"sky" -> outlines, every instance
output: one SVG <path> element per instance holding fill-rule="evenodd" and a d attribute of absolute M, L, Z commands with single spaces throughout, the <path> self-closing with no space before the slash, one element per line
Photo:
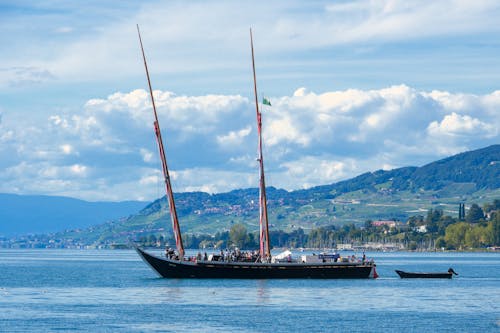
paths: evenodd
<path fill-rule="evenodd" d="M 451 155 L 499 143 L 500 113 L 500 2 L 483 0 L 403 1 L 394 0 L 360 1 L 121 1 L 5 0 L 0 2 L 0 188 L 1 193 L 68 196 L 93 201 L 153 200 L 164 195 L 160 165 L 153 129 L 153 116 L 136 28 L 139 24 L 153 86 L 174 192 L 199 191 L 214 193 L 258 186 L 257 139 L 249 29 L 253 31 L 259 102 L 266 95 L 273 106 L 262 108 L 266 185 L 292 190 L 333 183 L 367 172 L 409 166 L 420 166 Z"/>

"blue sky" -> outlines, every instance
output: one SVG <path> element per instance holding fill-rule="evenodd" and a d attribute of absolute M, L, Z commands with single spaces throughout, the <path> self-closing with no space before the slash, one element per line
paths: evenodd
<path fill-rule="evenodd" d="M 135 25 L 139 23 L 147 55 L 175 191 L 203 190 L 212 193 L 257 186 L 256 136 L 249 38 L 249 28 L 253 27 L 259 94 L 268 96 L 274 106 L 264 109 L 265 161 L 269 185 L 292 190 L 335 182 L 369 171 L 424 164 L 449 155 L 498 143 L 500 122 L 500 38 L 500 6 L 497 1 L 258 1 L 246 2 L 224 1 L 6 1 L 0 3 L 0 132 L 0 193 L 62 195 L 91 200 L 151 200 L 163 194 L 152 124 L 152 116 Z"/>

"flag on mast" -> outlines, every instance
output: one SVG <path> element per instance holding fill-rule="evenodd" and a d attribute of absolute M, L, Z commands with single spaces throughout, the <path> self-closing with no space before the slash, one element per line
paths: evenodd
<path fill-rule="evenodd" d="M 269 98 L 265 97 L 263 97 L 263 99 L 262 104 L 265 105 L 272 106 L 270 101 Z"/>

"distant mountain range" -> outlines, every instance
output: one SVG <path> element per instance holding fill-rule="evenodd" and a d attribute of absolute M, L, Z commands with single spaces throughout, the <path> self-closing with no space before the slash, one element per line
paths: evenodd
<path fill-rule="evenodd" d="M 146 202 L 133 201 L 117 202 L 89 202 L 67 197 L 28 195 L 4 194 L 0 193 L 0 235 L 9 236 L 30 233 L 46 233 L 72 229 L 83 228 L 113 220 L 133 214 L 145 206 Z"/>
<path fill-rule="evenodd" d="M 450 215 L 457 215 L 458 203 L 477 203 L 490 202 L 500 197 L 500 144 L 456 155 L 419 167 L 405 167 L 387 171 L 382 170 L 366 173 L 351 179 L 328 185 L 314 187 L 306 190 L 289 191 L 268 187 L 269 215 L 271 228 L 289 231 L 299 227 L 306 230 L 322 225 L 352 223 L 361 224 L 367 220 L 394 219 L 404 221 L 411 215 L 425 215 L 428 209 L 438 207 Z M 18 197 L 17 205 L 5 211 L 5 200 L 16 201 L 9 195 L 0 195 L 0 218 L 2 222 L 0 232 L 34 232 L 38 230 L 52 231 L 73 228 L 93 225 L 89 229 L 60 233 L 58 237 L 68 237 L 81 243 L 93 243 L 97 244 L 119 242 L 134 239 L 141 235 L 170 233 L 170 221 L 166 213 L 166 201 L 164 197 L 146 205 L 138 202 L 118 203 L 88 203 L 66 198 L 30 197 L 31 206 L 22 201 L 28 197 Z M 175 195 L 182 233 L 212 233 L 227 230 L 235 223 L 244 223 L 249 230 L 258 230 L 258 188 L 249 188 L 213 195 L 201 192 L 179 193 Z M 4 226 L 6 219 L 22 222 L 9 223 L 10 229 Z M 41 227 L 40 221 L 50 221 L 50 226 Z M 32 205 L 38 205 L 35 210 Z"/>

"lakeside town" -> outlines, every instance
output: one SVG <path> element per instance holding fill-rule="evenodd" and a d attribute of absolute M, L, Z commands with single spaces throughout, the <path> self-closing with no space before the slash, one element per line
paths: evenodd
<path fill-rule="evenodd" d="M 447 250 L 458 251 L 500 251 L 500 200 L 496 199 L 491 203 L 485 204 L 481 207 L 473 203 L 466 212 L 464 204 L 459 204 L 459 216 L 455 218 L 445 214 L 441 209 L 430 209 L 425 217 L 420 215 L 410 217 L 405 223 L 393 220 L 385 220 L 367 221 L 362 225 L 347 224 L 340 226 L 331 225 L 312 229 L 307 233 L 301 228 L 288 232 L 280 230 L 269 232 L 272 248 L 310 249 L 331 249 L 339 251 L 443 251 Z M 119 239 L 129 239 L 129 243 L 116 241 L 112 239 L 89 242 L 85 237 L 65 237 L 60 233 L 40 235 L 27 235 L 19 237 L 0 238 L 0 248 L 77 249 L 115 249 L 128 248 L 132 242 L 148 247 L 164 248 L 173 243 L 173 239 L 165 237 L 165 228 L 154 230 L 144 230 L 124 232 Z M 220 249 L 233 247 L 248 249 L 257 248 L 256 233 L 248 232 L 244 224 L 236 223 L 227 231 L 211 234 L 186 234 L 184 240 L 186 248 L 199 249 Z M 81 230 L 74 230 L 72 234 L 79 235 Z"/>

